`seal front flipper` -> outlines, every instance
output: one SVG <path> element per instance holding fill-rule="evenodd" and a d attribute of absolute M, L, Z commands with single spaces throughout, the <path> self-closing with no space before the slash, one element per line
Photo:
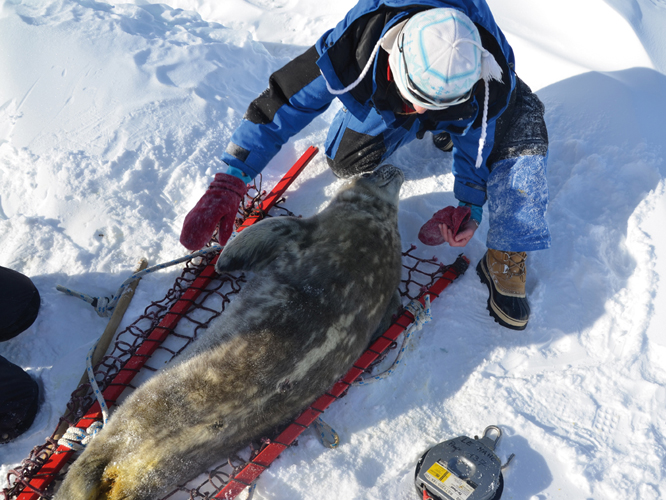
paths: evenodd
<path fill-rule="evenodd" d="M 276 217 L 263 220 L 243 230 L 225 246 L 215 266 L 218 273 L 240 270 L 257 272 L 263 269 L 275 259 L 278 254 L 288 246 L 298 243 L 302 237 L 302 228 L 305 221 L 294 217 Z"/>

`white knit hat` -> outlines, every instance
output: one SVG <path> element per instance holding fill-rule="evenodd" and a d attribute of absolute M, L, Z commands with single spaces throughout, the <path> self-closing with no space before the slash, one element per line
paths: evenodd
<path fill-rule="evenodd" d="M 483 159 L 482 155 L 487 135 L 487 122 L 489 99 L 489 83 L 491 79 L 502 81 L 502 69 L 489 51 L 483 48 L 478 30 L 470 18 L 460 11 L 447 8 L 435 8 L 416 14 L 410 18 L 396 38 L 389 57 L 389 63 L 399 91 L 403 97 L 413 104 L 432 110 L 444 109 L 469 99 L 474 85 L 480 78 L 485 81 L 485 90 L 481 133 L 475 167 L 480 168 Z"/>
<path fill-rule="evenodd" d="M 435 8 L 416 14 L 410 18 L 396 38 L 390 54 L 389 63 L 400 93 L 409 101 L 424 108 L 434 110 L 442 109 L 466 100 L 469 96 L 474 85 L 480 78 L 486 80 L 492 78 L 501 81 L 502 71 L 492 55 L 482 46 L 479 32 L 470 18 L 460 11 L 448 8 Z"/>

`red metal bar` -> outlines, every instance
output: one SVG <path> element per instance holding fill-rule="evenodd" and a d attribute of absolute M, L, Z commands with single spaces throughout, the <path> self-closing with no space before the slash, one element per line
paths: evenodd
<path fill-rule="evenodd" d="M 213 498 L 228 500 L 236 498 L 246 487 L 254 482 L 259 476 L 280 454 L 289 445 L 342 393 L 347 390 L 356 379 L 382 354 L 414 320 L 413 314 L 405 310 L 394 324 L 368 348 L 340 382 L 336 383 L 330 391 L 320 397 L 277 437 L 274 441 L 270 443 L 250 462 L 237 474 L 228 481 L 227 485 Z M 446 287 L 462 274 L 469 264 L 467 257 L 461 255 L 455 263 L 425 291 L 418 300 L 425 306 L 425 296 L 430 296 L 431 302 L 437 298 Z"/>
<path fill-rule="evenodd" d="M 190 309 L 194 302 L 216 275 L 214 266 L 216 258 L 206 267 L 171 308 L 159 324 L 143 342 L 137 351 L 126 363 L 102 394 L 109 407 L 115 403 L 127 385 L 144 365 L 150 357 L 175 327 L 183 315 Z M 55 452 L 41 468 L 39 474 L 31 479 L 16 500 L 37 500 L 39 496 L 38 491 L 43 490 L 52 482 L 53 478 L 65 465 L 74 451 L 60 445 Z M 319 148 L 310 146 L 278 183 L 261 204 L 261 211 L 268 212 L 317 153 Z M 76 427 L 86 429 L 94 422 L 100 419 L 102 415 L 99 403 L 95 402 L 86 414 L 77 422 Z M 238 231 L 250 226 L 259 221 L 261 216 L 253 216 L 247 218 Z"/>
<path fill-rule="evenodd" d="M 306 151 L 284 176 L 282 178 L 271 192 L 262 202 L 260 207 L 263 212 L 267 211 L 281 198 L 288 187 L 292 184 L 295 179 L 309 163 L 318 151 L 318 147 L 310 146 Z M 261 214 L 248 217 L 246 221 L 252 221 L 249 226 L 261 218 Z"/>

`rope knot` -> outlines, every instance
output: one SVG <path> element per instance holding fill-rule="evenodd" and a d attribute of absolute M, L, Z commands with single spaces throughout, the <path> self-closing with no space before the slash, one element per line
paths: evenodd
<path fill-rule="evenodd" d="M 68 428 L 64 435 L 57 441 L 59 445 L 68 447 L 75 451 L 83 450 L 92 440 L 95 436 L 103 427 L 103 423 L 100 421 L 96 421 L 86 429 L 79 428 L 74 426 Z"/>
<path fill-rule="evenodd" d="M 413 300 L 404 308 L 414 315 L 414 322 L 410 329 L 410 333 L 421 330 L 423 326 L 432 320 L 430 301 L 430 295 L 425 295 L 425 305 L 421 304 L 421 302 L 417 300 Z"/>

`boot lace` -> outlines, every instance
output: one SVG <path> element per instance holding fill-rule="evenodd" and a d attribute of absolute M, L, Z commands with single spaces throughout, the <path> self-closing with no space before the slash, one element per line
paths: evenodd
<path fill-rule="evenodd" d="M 525 261 L 526 255 L 522 253 L 517 252 L 513 253 L 504 252 L 504 268 L 503 273 L 507 275 L 508 278 L 517 277 L 524 281 L 526 273 L 525 268 Z"/>

